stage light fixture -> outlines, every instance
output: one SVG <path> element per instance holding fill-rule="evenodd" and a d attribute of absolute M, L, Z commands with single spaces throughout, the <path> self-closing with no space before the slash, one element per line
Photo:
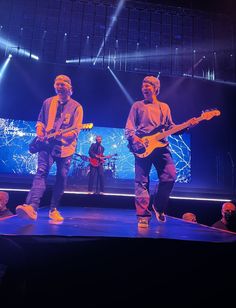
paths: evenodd
<path fill-rule="evenodd" d="M 125 1 L 126 0 L 120 0 L 117 7 L 115 12 L 112 18 L 107 30 L 103 41 L 101 45 L 93 63 L 93 65 L 95 65 L 100 55 L 105 43 L 107 40 L 113 28 L 116 21 L 117 21 L 117 17 L 118 17 L 124 5 Z"/>

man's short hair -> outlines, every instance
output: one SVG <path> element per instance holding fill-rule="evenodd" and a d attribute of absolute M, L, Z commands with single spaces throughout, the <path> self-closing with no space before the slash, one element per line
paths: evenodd
<path fill-rule="evenodd" d="M 161 88 L 160 87 L 160 81 L 157 77 L 151 76 L 147 76 L 143 79 L 143 83 L 148 83 L 155 87 L 157 89 Z"/>
<path fill-rule="evenodd" d="M 66 75 L 58 75 L 57 77 L 56 75 L 55 82 L 58 80 L 61 80 L 69 84 L 70 85 L 71 85 L 71 81 L 70 77 L 69 77 Z"/>

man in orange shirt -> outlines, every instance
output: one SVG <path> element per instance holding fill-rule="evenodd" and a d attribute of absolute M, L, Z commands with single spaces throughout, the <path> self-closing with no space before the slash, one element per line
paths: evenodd
<path fill-rule="evenodd" d="M 56 163 L 57 168 L 56 177 L 56 181 L 54 186 L 50 205 L 49 218 L 56 221 L 62 222 L 64 219 L 58 210 L 59 202 L 63 194 L 72 157 L 76 149 L 78 135 L 82 124 L 83 114 L 83 108 L 79 103 L 71 98 L 72 90 L 71 79 L 65 75 L 59 75 L 55 78 L 54 85 L 56 95 L 45 100 L 39 114 L 36 126 L 36 132 L 37 138 L 42 145 L 42 146 L 38 153 L 38 168 L 30 191 L 26 199 L 26 204 L 20 205 L 16 207 L 16 214 L 21 217 L 36 220 L 37 218 L 37 211 L 40 204 L 40 201 L 46 189 L 46 179 L 53 164 Z M 56 132 L 56 136 L 52 142 L 47 142 L 47 135 L 52 131 Z M 60 130 L 67 130 L 67 132 L 61 133 Z"/>

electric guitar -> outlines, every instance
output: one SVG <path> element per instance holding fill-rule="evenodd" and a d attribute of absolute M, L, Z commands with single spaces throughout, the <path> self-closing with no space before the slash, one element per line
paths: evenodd
<path fill-rule="evenodd" d="M 40 140 L 37 136 L 30 142 L 29 147 L 29 152 L 32 154 L 34 154 L 42 150 L 46 150 L 51 149 L 55 142 L 55 137 L 56 137 L 64 133 L 71 131 L 75 129 L 87 130 L 91 130 L 93 127 L 93 123 L 85 123 L 78 127 L 73 126 L 65 129 L 63 129 L 56 131 L 47 133 L 43 141 Z"/>
<path fill-rule="evenodd" d="M 106 155 L 108 156 L 101 155 L 98 157 L 92 158 L 90 157 L 89 159 L 90 163 L 93 167 L 97 167 L 105 162 L 105 159 L 108 159 L 114 157 L 112 156 L 117 156 L 117 154 L 114 154 L 110 155 Z"/>
<path fill-rule="evenodd" d="M 139 141 L 134 143 L 131 141 L 129 141 L 128 147 L 133 154 L 137 157 L 141 158 L 145 158 L 149 156 L 156 148 L 159 148 L 164 147 L 168 145 L 168 142 L 164 139 L 168 136 L 178 132 L 187 128 L 191 125 L 190 120 L 187 121 L 179 125 L 175 125 L 174 127 L 166 131 L 154 133 L 154 134 L 144 136 L 139 138 Z M 199 122 L 203 120 L 209 120 L 216 116 L 220 116 L 220 111 L 216 109 L 215 110 L 202 112 L 201 116 L 195 119 Z"/>

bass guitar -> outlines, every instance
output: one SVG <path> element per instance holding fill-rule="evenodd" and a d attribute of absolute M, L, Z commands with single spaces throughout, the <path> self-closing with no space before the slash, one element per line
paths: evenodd
<path fill-rule="evenodd" d="M 71 131 L 75 129 L 87 130 L 91 130 L 93 127 L 93 123 L 85 123 L 78 127 L 73 126 L 65 129 L 60 129 L 62 130 L 47 133 L 47 134 L 42 142 L 37 136 L 30 142 L 29 147 L 29 152 L 32 154 L 34 154 L 40 151 L 49 149 L 53 146 L 55 141 L 55 137 L 56 137 L 64 133 Z"/>
<path fill-rule="evenodd" d="M 187 121 L 179 125 L 175 125 L 174 127 L 169 130 L 161 132 L 159 132 L 149 135 L 141 137 L 140 137 L 138 142 L 132 143 L 132 141 L 129 142 L 128 147 L 132 153 L 136 156 L 140 158 L 145 158 L 149 156 L 156 148 L 159 148 L 164 147 L 168 145 L 168 142 L 164 139 L 170 135 L 174 134 L 183 130 L 191 126 L 190 120 Z M 216 109 L 214 109 L 214 110 L 202 112 L 201 116 L 195 119 L 199 122 L 205 120 L 209 120 L 216 116 L 220 116 L 220 111 Z"/>
<path fill-rule="evenodd" d="M 113 156 L 117 156 L 117 154 L 113 154 L 111 155 L 106 155 L 108 156 L 100 155 L 98 156 L 100 157 L 91 158 L 90 156 L 89 160 L 90 164 L 94 167 L 97 167 L 105 162 L 106 159 L 109 159 L 113 157 Z"/>

